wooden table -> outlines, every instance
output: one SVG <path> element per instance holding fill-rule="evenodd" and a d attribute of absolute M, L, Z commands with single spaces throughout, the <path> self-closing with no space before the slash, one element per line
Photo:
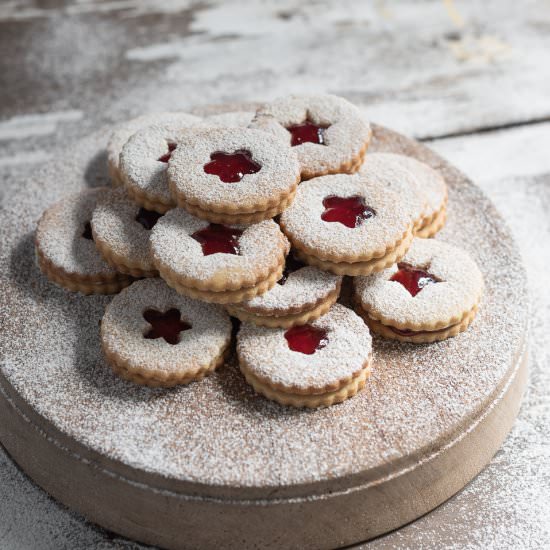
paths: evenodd
<path fill-rule="evenodd" d="M 458 5 L 445 1 L 302 2 L 294 0 L 192 2 L 188 0 L 18 1 L 0 3 L 0 146 L 1 200 L 9 201 L 10 191 L 22 185 L 47 158 L 97 128 L 149 110 L 180 109 L 213 102 L 264 99 L 291 92 L 329 92 L 342 95 L 364 107 L 371 119 L 425 141 L 464 171 L 488 193 L 509 222 L 523 253 L 530 279 L 532 322 L 530 384 L 516 427 L 488 467 L 460 493 L 433 512 L 410 525 L 364 546 L 371 548 L 539 548 L 550 545 L 550 298 L 548 271 L 550 256 L 550 2 L 463 1 Z M 0 449 L 0 546 L 7 548 L 121 548 L 131 544 L 90 524 L 57 504 L 25 477 Z"/>

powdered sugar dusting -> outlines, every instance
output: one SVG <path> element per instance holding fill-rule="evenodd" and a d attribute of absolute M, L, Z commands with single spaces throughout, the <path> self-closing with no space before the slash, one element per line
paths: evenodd
<path fill-rule="evenodd" d="M 483 287 L 483 279 L 478 267 L 467 253 L 454 246 L 432 239 L 416 239 L 413 242 L 402 262 L 427 271 L 440 282 L 427 285 L 414 298 L 401 283 L 389 280 L 399 270 L 396 265 L 368 277 L 359 277 L 354 280 L 356 293 L 362 305 L 373 317 L 393 326 L 415 330 L 422 330 L 426 325 L 444 327 L 456 322 L 479 302 Z"/>
<path fill-rule="evenodd" d="M 404 200 L 409 206 L 415 221 L 422 218 L 427 210 L 427 204 L 426 193 L 422 190 L 419 182 L 410 169 L 409 170 L 401 160 L 408 157 L 388 153 L 372 153 L 365 156 L 365 160 L 360 169 L 359 172 L 365 176 L 368 181 L 377 181 L 383 183 L 389 189 L 402 196 Z"/>
<path fill-rule="evenodd" d="M 444 205 L 447 199 L 447 186 L 443 177 L 438 171 L 426 164 L 418 160 L 411 157 L 402 157 L 401 161 L 406 168 L 415 176 L 418 183 L 420 192 L 426 197 L 427 205 L 426 216 L 432 216 L 439 212 Z"/>
<path fill-rule="evenodd" d="M 137 191 L 146 194 L 149 199 L 172 205 L 173 200 L 169 192 L 166 172 L 167 164 L 157 160 L 168 152 L 168 142 L 177 143 L 177 136 L 181 129 L 195 124 L 199 119 L 184 112 L 166 122 L 145 127 L 133 134 L 123 147 L 120 156 L 120 169 L 125 185 L 136 188 Z"/>
<path fill-rule="evenodd" d="M 324 132 L 324 145 L 305 143 L 293 147 L 297 154 L 302 171 L 310 177 L 328 172 L 338 172 L 341 166 L 359 157 L 369 143 L 371 134 L 370 126 L 363 113 L 356 107 L 343 98 L 331 95 L 303 95 L 297 96 L 283 97 L 265 105 L 259 109 L 251 126 L 272 133 L 284 142 L 290 144 L 291 136 L 286 128 L 309 120 L 315 124 L 329 127 Z"/>
<path fill-rule="evenodd" d="M 295 188 L 299 177 L 299 168 L 297 158 L 293 150 L 272 136 L 260 131 L 241 128 L 234 129 L 225 128 L 182 131 L 176 140 L 181 144 L 172 155 L 168 169 L 168 174 L 173 192 L 184 200 L 203 208 L 219 211 L 221 205 L 232 205 L 236 212 L 252 212 L 276 205 Z M 253 161 L 260 165 L 260 170 L 252 174 L 245 174 L 240 181 L 233 183 L 223 182 L 217 175 L 205 173 L 204 167 L 211 159 L 211 154 L 217 152 L 233 153 L 240 150 L 245 150 L 251 153 Z"/>
<path fill-rule="evenodd" d="M 350 257 L 357 261 L 371 260 L 374 253 L 381 257 L 386 249 L 394 246 L 411 225 L 412 213 L 404 198 L 389 190 L 383 181 L 370 181 L 362 174 L 349 175 L 339 174 L 317 178 L 304 182 L 299 186 L 294 202 L 281 216 L 281 225 L 293 244 L 322 259 L 333 261 L 351 261 Z M 366 220 L 357 227 L 350 228 L 340 223 L 326 222 L 321 217 L 324 211 L 323 200 L 330 195 L 341 197 L 359 196 L 365 199 L 365 204 L 375 210 L 375 216 Z"/>
<path fill-rule="evenodd" d="M 136 219 L 140 207 L 128 198 L 123 190 L 106 190 L 102 195 L 101 199 L 93 212 L 92 221 L 92 227 L 97 239 L 103 242 L 118 256 L 126 260 L 127 265 L 137 265 L 146 272 L 154 270 L 149 243 L 150 230 L 145 229 Z"/>
<path fill-rule="evenodd" d="M 152 231 L 151 240 L 151 248 L 157 266 L 163 265 L 182 277 L 206 283 L 215 281 L 221 276 L 230 280 L 239 288 L 257 280 L 260 273 L 270 274 L 282 261 L 288 249 L 288 244 L 275 221 L 268 220 L 249 226 L 238 225 L 232 226 L 244 231 L 239 238 L 240 254 L 216 254 L 204 255 L 200 243 L 190 236 L 194 233 L 209 226 L 209 223 L 193 216 L 182 209 L 173 209 L 158 221 Z"/>
<path fill-rule="evenodd" d="M 90 221 L 98 200 L 102 197 L 107 190 L 106 188 L 99 188 L 80 192 L 66 197 L 45 211 L 38 225 L 36 233 L 37 244 L 43 256 L 57 267 L 69 274 L 76 274 L 82 276 L 90 276 L 116 274 L 116 270 L 105 262 L 92 240 L 83 237 L 86 226 Z"/>
<path fill-rule="evenodd" d="M 127 121 L 117 126 L 110 137 L 107 147 L 108 162 L 115 170 L 119 170 L 119 157 L 123 147 L 132 135 L 138 131 L 151 125 L 171 123 L 171 122 L 184 120 L 190 123 L 199 122 L 199 118 L 184 113 L 172 112 L 157 112 L 145 114 Z"/>
<path fill-rule="evenodd" d="M 270 384 L 279 385 L 289 389 L 297 388 L 301 390 L 320 389 L 350 379 L 361 371 L 370 357 L 372 340 L 368 329 L 360 317 L 351 310 L 339 304 L 335 304 L 328 313 L 310 324 L 314 327 L 327 331 L 328 344 L 310 355 L 290 350 L 285 335 L 286 329 L 261 327 L 246 323 L 242 325 L 238 333 L 237 350 L 239 357 L 243 359 L 249 370 L 256 376 Z"/>
<path fill-rule="evenodd" d="M 344 477 L 382 466 L 390 469 L 444 434 L 452 435 L 465 418 L 476 417 L 506 379 L 524 336 L 528 315 L 525 276 L 516 246 L 500 216 L 481 191 L 428 149 L 377 127 L 373 145 L 385 151 L 417 155 L 442 171 L 449 185 L 449 220 L 437 238 L 467 250 L 480 267 L 486 282 L 483 306 L 470 330 L 452 339 L 431 345 L 415 346 L 374 339 L 374 369 L 365 389 L 354 398 L 330 408 L 313 411 L 290 410 L 255 394 L 232 362 L 199 383 L 169 390 L 144 389 L 119 379 L 104 361 L 99 344 L 99 323 L 109 298 L 101 296 L 80 297 L 54 287 L 39 273 L 32 258 L 34 222 L 46 205 L 83 182 L 78 176 L 107 140 L 101 132 L 65 152 L 56 169 L 16 191 L 2 214 L 7 231 L 0 233 L 1 327 L 0 335 L 1 373 L 39 414 L 68 436 L 105 456 L 106 465 L 115 459 L 131 467 L 175 479 L 202 483 L 204 492 L 215 492 L 217 487 L 236 487 L 265 495 L 276 489 L 278 495 L 302 493 L 301 483 L 341 483 Z M 71 180 L 67 167 L 75 171 Z"/>
<path fill-rule="evenodd" d="M 218 358 L 228 344 L 231 336 L 231 324 L 228 314 L 220 307 L 212 304 L 208 304 L 182 296 L 169 287 L 160 279 L 145 279 L 132 284 L 117 295 L 106 309 L 102 322 L 102 340 L 109 350 L 117 355 L 132 368 L 163 371 L 170 374 L 196 370 L 200 366 L 205 368 Z M 179 309 L 182 320 L 190 324 L 191 328 L 180 333 L 180 341 L 174 345 L 167 344 L 162 338 L 148 339 L 142 337 L 150 326 L 143 316 L 143 312 L 149 309 L 165 312 L 172 308 Z"/>
<path fill-rule="evenodd" d="M 312 266 L 304 266 L 290 273 L 284 285 L 278 284 L 264 294 L 242 303 L 238 304 L 238 307 L 248 311 L 265 315 L 283 315 L 292 312 L 300 312 L 303 308 L 316 305 L 335 292 L 342 280 L 341 276 L 335 275 Z"/>

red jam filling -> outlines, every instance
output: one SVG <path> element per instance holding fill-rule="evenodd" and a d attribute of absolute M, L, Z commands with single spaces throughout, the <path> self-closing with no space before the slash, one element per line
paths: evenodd
<path fill-rule="evenodd" d="M 93 240 L 93 236 L 92 231 L 91 224 L 90 222 L 86 222 L 83 233 L 82 232 L 82 237 L 89 240 Z"/>
<path fill-rule="evenodd" d="M 239 238 L 244 231 L 223 225 L 210 223 L 207 227 L 192 234 L 191 237 L 201 244 L 203 253 L 205 256 L 213 254 L 220 253 L 239 255 L 240 251 L 239 244 Z"/>
<path fill-rule="evenodd" d="M 179 343 L 181 332 L 187 330 L 191 329 L 191 324 L 181 320 L 181 315 L 179 310 L 173 308 L 163 313 L 159 311 L 151 309 L 147 310 L 143 313 L 143 317 L 152 327 L 144 334 L 144 338 L 151 339 L 163 338 L 168 344 L 175 345 Z"/>
<path fill-rule="evenodd" d="M 140 208 L 136 216 L 135 220 L 143 226 L 147 230 L 151 230 L 155 225 L 160 217 L 163 215 L 154 211 L 148 210 L 144 208 Z"/>
<path fill-rule="evenodd" d="M 328 343 L 327 331 L 307 325 L 293 327 L 286 331 L 284 335 L 288 343 L 289 348 L 293 351 L 311 355 L 317 351 L 325 347 Z"/>
<path fill-rule="evenodd" d="M 403 285 L 413 297 L 417 295 L 425 287 L 430 284 L 440 282 L 437 278 L 430 274 L 425 270 L 419 269 L 405 263 L 398 263 L 398 271 L 389 279 L 392 281 L 396 281 Z"/>
<path fill-rule="evenodd" d="M 160 157 L 157 160 L 164 163 L 168 163 L 171 157 L 172 152 L 177 148 L 177 144 L 173 142 L 168 142 L 167 144 L 168 148 L 168 152 L 164 154 Z"/>
<path fill-rule="evenodd" d="M 364 220 L 370 219 L 376 215 L 375 211 L 370 207 L 366 205 L 364 200 L 361 196 L 341 197 L 332 195 L 326 197 L 323 201 L 323 205 L 325 209 L 321 216 L 322 220 L 329 222 L 338 222 L 349 228 L 355 228 L 362 224 Z"/>
<path fill-rule="evenodd" d="M 287 129 L 291 135 L 291 146 L 296 146 L 306 142 L 325 145 L 324 133 L 328 126 L 317 125 L 307 119 L 305 122 L 287 127 Z"/>
<path fill-rule="evenodd" d="M 252 154 L 247 150 L 238 150 L 233 153 L 219 152 L 215 152 L 210 155 L 211 161 L 204 165 L 204 173 L 216 175 L 225 183 L 233 183 L 241 181 L 244 175 L 257 173 L 261 170 L 261 165 L 252 160 Z"/>
<path fill-rule="evenodd" d="M 282 277 L 276 283 L 283 286 L 287 281 L 290 274 L 295 271 L 306 266 L 292 255 L 287 257 L 285 266 Z"/>

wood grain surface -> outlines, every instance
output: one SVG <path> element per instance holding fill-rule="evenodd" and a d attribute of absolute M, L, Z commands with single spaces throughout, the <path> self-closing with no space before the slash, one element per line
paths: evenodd
<path fill-rule="evenodd" d="M 192 104 L 245 99 L 265 99 L 293 91 L 330 91 L 363 104 L 372 118 L 415 137 L 432 139 L 430 144 L 480 184 L 505 216 L 520 245 L 528 270 L 532 299 L 532 341 L 529 389 L 516 427 L 488 468 L 459 494 L 427 516 L 368 545 L 374 548 L 541 548 L 550 543 L 548 494 L 550 490 L 550 295 L 547 289 L 547 267 L 550 256 L 550 158 L 547 152 L 550 132 L 549 51 L 550 6 L 547 1 L 425 2 L 278 2 L 211 2 L 132 0 L 75 2 L 18 0 L 0 4 L 0 117 L 0 197 L 8 202 L 11 190 L 23 185 L 36 167 L 75 139 L 103 125 L 147 110 L 186 107 Z M 8 548 L 117 548 L 134 546 L 89 524 L 56 503 L 32 483 L 0 451 L 0 546 Z"/>

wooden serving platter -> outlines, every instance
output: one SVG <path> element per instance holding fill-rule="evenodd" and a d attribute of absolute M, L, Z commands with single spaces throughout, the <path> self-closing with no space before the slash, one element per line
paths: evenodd
<path fill-rule="evenodd" d="M 344 404 L 317 411 L 287 409 L 253 393 L 233 361 L 202 382 L 171 390 L 144 389 L 118 379 L 103 360 L 99 344 L 99 322 L 110 297 L 86 297 L 61 290 L 46 281 L 34 262 L 33 230 L 43 209 L 67 193 L 106 182 L 105 149 L 109 131 L 97 132 L 62 153 L 12 198 L 1 214 L 4 229 L 0 237 L 0 355 L 0 441 L 25 472 L 54 497 L 100 525 L 134 539 L 170 548 L 334 548 L 366 540 L 416 519 L 456 493 L 483 468 L 502 443 L 517 413 L 526 379 L 528 303 L 524 268 L 505 222 L 479 188 L 427 147 L 381 127 L 376 127 L 371 151 L 399 152 L 423 160 L 442 172 L 449 185 L 448 224 L 437 238 L 465 247 L 477 259 L 487 284 L 479 315 L 468 331 L 446 342 L 416 346 L 375 339 L 375 369 L 364 391 Z"/>

